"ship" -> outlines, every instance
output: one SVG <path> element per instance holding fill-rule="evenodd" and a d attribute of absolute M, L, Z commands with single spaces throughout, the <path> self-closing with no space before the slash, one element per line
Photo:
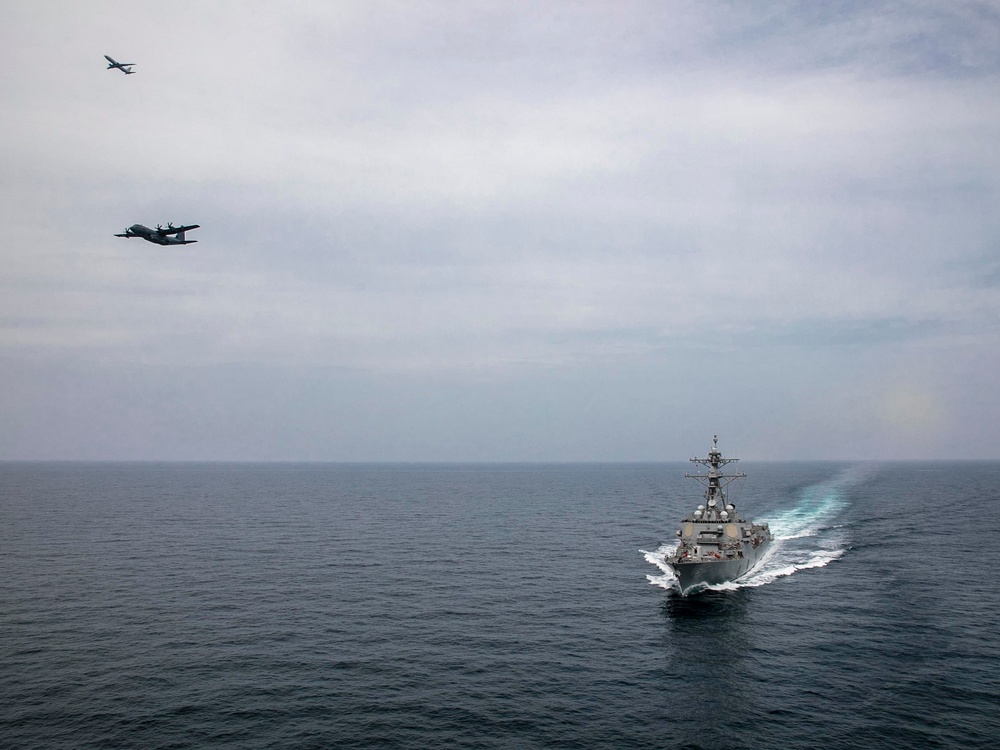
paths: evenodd
<path fill-rule="evenodd" d="M 724 458 L 718 447 L 718 436 L 715 435 L 707 458 L 692 458 L 688 460 L 708 469 L 708 473 L 686 473 L 684 477 L 697 480 L 705 486 L 704 501 L 682 523 L 676 534 L 679 540 L 677 548 L 666 557 L 666 561 L 676 577 L 681 594 L 693 593 L 711 585 L 734 581 L 749 574 L 761 563 L 773 538 L 767 523 L 755 523 L 740 516 L 734 503 L 728 500 L 726 488 L 731 482 L 747 477 L 741 472 L 725 473 L 724 466 L 735 463 L 740 459 Z"/>

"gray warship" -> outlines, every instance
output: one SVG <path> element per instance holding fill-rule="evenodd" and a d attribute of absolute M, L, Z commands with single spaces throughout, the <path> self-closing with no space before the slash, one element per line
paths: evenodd
<path fill-rule="evenodd" d="M 725 488 L 734 480 L 747 477 L 743 472 L 724 474 L 723 467 L 740 459 L 724 458 L 718 448 L 717 434 L 707 458 L 690 458 L 691 462 L 706 467 L 709 473 L 685 474 L 686 478 L 696 479 L 706 487 L 704 494 L 705 504 L 700 505 L 682 523 L 682 527 L 676 532 L 681 544 L 665 560 L 675 574 L 682 594 L 702 589 L 706 586 L 735 580 L 747 574 L 761 562 L 773 538 L 767 523 L 757 524 L 743 518 L 738 513 L 734 503 L 728 502 Z"/>

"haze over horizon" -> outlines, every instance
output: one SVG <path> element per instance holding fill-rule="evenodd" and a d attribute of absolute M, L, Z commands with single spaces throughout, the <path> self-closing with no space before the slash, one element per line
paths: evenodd
<path fill-rule="evenodd" d="M 749 460 L 996 459 L 1000 456 L 1000 2 L 553 3 L 445 2 L 42 2 L 0 6 L 0 151 L 2 291 L 0 295 L 0 459 L 114 460 L 495 462 L 679 461 L 704 452 L 717 432 L 721 449 Z M 132 224 L 200 223 L 183 248 L 113 237 Z M 136 64 L 134 76 L 105 68 L 104 54 Z"/>

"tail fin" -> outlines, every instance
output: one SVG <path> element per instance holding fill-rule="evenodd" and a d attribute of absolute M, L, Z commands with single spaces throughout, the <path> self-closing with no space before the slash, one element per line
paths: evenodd
<path fill-rule="evenodd" d="M 176 237 L 179 241 L 184 242 L 185 240 L 185 233 L 186 232 L 182 231 L 178 233 L 177 233 Z"/>

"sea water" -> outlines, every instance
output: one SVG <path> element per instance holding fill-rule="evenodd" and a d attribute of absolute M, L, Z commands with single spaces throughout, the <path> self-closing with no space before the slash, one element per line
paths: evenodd
<path fill-rule="evenodd" d="M 0 748 L 716 748 L 1000 748 L 1000 654 L 996 634 L 1000 600 L 994 534 L 999 522 L 999 463 L 851 464 L 742 464 L 750 478 L 732 490 L 742 515 L 769 522 L 776 538 L 763 565 L 746 578 L 690 597 L 677 596 L 662 557 L 673 547 L 678 523 L 699 501 L 699 486 L 682 478 L 686 465 L 0 464 Z"/>

